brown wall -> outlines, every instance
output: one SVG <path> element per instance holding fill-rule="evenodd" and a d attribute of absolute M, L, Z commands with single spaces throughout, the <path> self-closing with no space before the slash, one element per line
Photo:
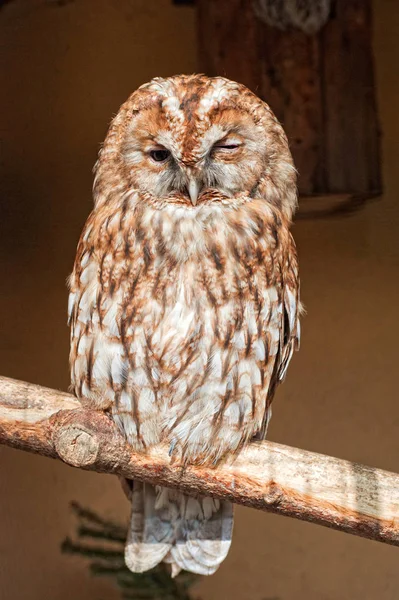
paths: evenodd
<path fill-rule="evenodd" d="M 75 0 L 57 8 L 41 0 L 17 0 L 0 11 L 2 54 L 0 114 L 3 142 L 1 167 L 0 248 L 0 274 L 3 285 L 0 300 L 0 370 L 2 374 L 64 389 L 68 386 L 68 332 L 65 321 L 67 294 L 64 281 L 71 268 L 78 235 L 90 208 L 91 169 L 109 120 L 130 91 L 153 76 L 195 71 L 195 16 L 192 8 L 173 7 L 170 0 Z M 384 138 L 383 142 L 386 191 L 384 198 L 350 219 L 298 223 L 293 230 L 300 250 L 304 300 L 308 313 L 303 322 L 302 351 L 294 358 L 287 381 L 279 393 L 270 430 L 270 439 L 399 472 L 399 406 L 397 399 L 399 268 L 399 179 L 398 156 L 399 122 L 396 111 L 399 104 L 399 9 L 395 0 L 375 0 L 375 47 L 379 102 Z M 399 584 L 399 550 L 308 524 L 246 509 L 238 509 L 233 550 L 217 575 L 202 582 L 198 590 L 204 600 L 214 600 L 224 597 L 240 600 L 397 600 Z M 117 599 L 109 582 L 90 578 L 83 560 L 64 557 L 59 552 L 59 542 L 72 527 L 68 504 L 73 499 L 122 520 L 129 510 L 115 478 L 76 471 L 54 461 L 0 448 L 0 600 Z"/>

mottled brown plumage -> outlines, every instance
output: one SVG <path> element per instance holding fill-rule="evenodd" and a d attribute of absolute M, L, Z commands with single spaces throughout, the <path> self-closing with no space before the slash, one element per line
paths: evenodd
<path fill-rule="evenodd" d="M 299 337 L 299 280 L 295 247 L 289 228 L 296 201 L 295 173 L 284 132 L 267 105 L 242 86 L 224 79 L 201 76 L 180 76 L 167 79 L 156 79 L 137 90 L 122 107 L 112 123 L 97 163 L 94 190 L 95 205 L 82 234 L 70 283 L 71 375 L 76 395 L 91 407 L 109 411 L 129 442 L 139 450 L 167 441 L 175 458 L 183 462 L 215 463 L 255 437 L 265 435 L 275 388 L 283 376 Z M 134 483 L 132 521 L 125 557 L 130 569 L 141 572 L 163 560 L 172 563 L 172 573 L 182 568 L 205 574 L 214 572 L 229 550 L 232 526 L 232 506 L 207 498 L 189 498 L 177 492 Z"/>

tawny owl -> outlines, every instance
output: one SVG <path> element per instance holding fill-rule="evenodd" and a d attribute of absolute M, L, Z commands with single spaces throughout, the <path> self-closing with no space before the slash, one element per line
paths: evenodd
<path fill-rule="evenodd" d="M 130 444 L 139 451 L 161 442 L 169 444 L 176 461 L 215 464 L 223 457 L 234 453 L 255 437 L 264 437 L 271 412 L 270 406 L 276 386 L 282 379 L 299 338 L 299 283 L 296 250 L 289 228 L 296 201 L 296 175 L 284 132 L 268 106 L 242 85 L 223 79 L 195 75 L 155 79 L 134 92 L 113 119 L 95 169 L 94 208 L 83 230 L 70 283 L 71 377 L 76 396 L 88 407 L 108 411 Z M 171 563 L 173 575 L 182 569 L 206 575 L 215 572 L 229 550 L 233 523 L 232 504 L 204 497 L 190 497 L 176 491 L 135 481 L 132 496 L 132 514 L 125 555 L 127 565 L 134 572 L 146 571 L 162 561 Z"/>

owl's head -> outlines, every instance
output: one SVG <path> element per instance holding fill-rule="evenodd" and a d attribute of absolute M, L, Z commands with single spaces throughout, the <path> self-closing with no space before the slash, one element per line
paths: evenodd
<path fill-rule="evenodd" d="M 162 206 L 166 203 L 184 204 L 196 211 L 204 203 L 242 199 L 261 198 L 276 206 L 290 219 L 296 205 L 296 175 L 285 134 L 268 105 L 242 85 L 220 77 L 210 78 L 203 75 L 156 78 L 136 90 L 120 109 L 110 127 L 96 167 L 95 196 L 97 202 L 101 202 L 107 194 L 119 195 L 122 201 L 130 191 L 139 191 L 143 199 Z"/>

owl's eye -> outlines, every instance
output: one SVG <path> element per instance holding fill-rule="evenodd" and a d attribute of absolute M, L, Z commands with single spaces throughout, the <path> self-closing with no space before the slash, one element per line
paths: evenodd
<path fill-rule="evenodd" d="M 149 154 L 150 154 L 151 158 L 156 162 L 164 162 L 168 159 L 170 155 L 170 151 L 166 149 L 162 148 L 164 149 L 157 149 L 151 150 Z"/>
<path fill-rule="evenodd" d="M 239 144 L 219 144 L 214 146 L 214 149 L 229 150 L 234 150 L 238 148 L 239 146 Z"/>
<path fill-rule="evenodd" d="M 224 139 L 217 141 L 213 147 L 213 153 L 229 153 L 233 152 L 238 149 L 241 145 L 239 141 L 235 139 L 231 139 L 225 138 L 226 139 Z"/>

